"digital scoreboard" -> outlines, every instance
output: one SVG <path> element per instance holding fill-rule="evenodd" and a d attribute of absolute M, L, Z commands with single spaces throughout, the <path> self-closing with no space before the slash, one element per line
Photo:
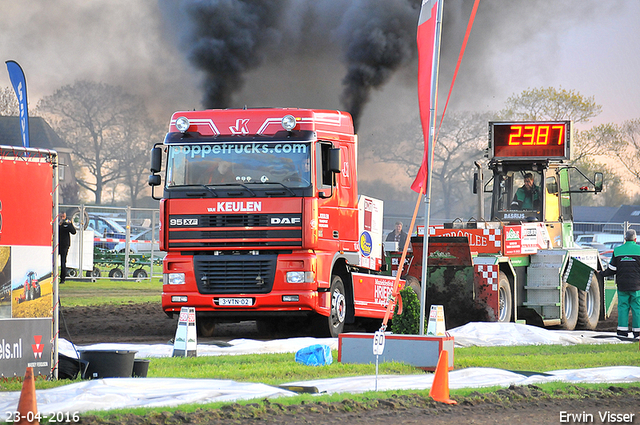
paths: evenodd
<path fill-rule="evenodd" d="M 504 159 L 529 158 L 534 159 L 568 160 L 570 156 L 571 121 L 524 121 L 522 122 L 489 122 L 489 133 L 490 151 L 493 158 Z"/>

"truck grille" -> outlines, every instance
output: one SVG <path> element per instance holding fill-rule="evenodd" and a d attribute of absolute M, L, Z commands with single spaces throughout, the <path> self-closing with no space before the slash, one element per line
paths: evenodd
<path fill-rule="evenodd" d="M 290 248 L 302 246 L 302 238 L 301 213 L 276 214 L 222 214 L 200 215 L 170 215 L 168 248 L 184 249 L 195 248 L 240 248 L 283 247 Z M 172 222 L 183 224 L 171 225 Z"/>
<path fill-rule="evenodd" d="M 273 285 L 277 259 L 277 255 L 263 255 L 259 256 L 249 255 L 196 255 L 194 259 L 194 272 L 200 294 L 235 294 L 240 293 L 253 294 L 269 293 Z"/>

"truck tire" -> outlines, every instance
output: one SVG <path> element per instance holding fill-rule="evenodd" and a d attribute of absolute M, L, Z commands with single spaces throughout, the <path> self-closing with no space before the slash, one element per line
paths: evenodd
<path fill-rule="evenodd" d="M 578 318 L 579 303 L 578 298 L 578 288 L 563 281 L 563 292 L 562 290 L 563 301 L 561 309 L 561 321 L 560 328 L 566 330 L 574 330 L 577 324 Z"/>
<path fill-rule="evenodd" d="M 578 296 L 579 302 L 578 317 L 578 321 L 577 325 L 579 329 L 590 330 L 595 330 L 599 321 L 601 306 L 601 294 L 598 280 L 595 274 L 592 278 L 590 287 L 588 291 L 579 290 Z"/>
<path fill-rule="evenodd" d="M 499 273 L 498 302 L 499 300 L 498 322 L 510 322 L 511 320 L 513 308 L 513 298 L 511 289 L 509 281 L 505 273 L 501 271 Z"/>
<path fill-rule="evenodd" d="M 205 337 L 212 337 L 215 331 L 216 323 L 214 319 L 205 317 L 203 318 L 197 318 L 197 325 L 196 327 L 198 336 Z"/>
<path fill-rule="evenodd" d="M 319 336 L 337 337 L 343 331 L 345 323 L 347 304 L 345 293 L 344 285 L 341 277 L 337 275 L 332 276 L 330 291 L 330 313 L 328 317 L 321 315 L 317 317 L 317 321 L 315 325 L 316 330 Z"/>

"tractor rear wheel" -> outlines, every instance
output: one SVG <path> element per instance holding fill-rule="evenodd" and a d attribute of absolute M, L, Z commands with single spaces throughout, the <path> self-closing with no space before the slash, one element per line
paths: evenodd
<path fill-rule="evenodd" d="M 566 330 L 574 330 L 577 324 L 578 318 L 579 303 L 578 298 L 578 288 L 563 281 L 563 289 L 562 291 L 563 301 L 561 309 L 561 321 L 560 328 Z"/>
<path fill-rule="evenodd" d="M 599 284 L 597 277 L 593 275 L 590 287 L 588 291 L 579 290 L 578 296 L 579 302 L 578 317 L 578 321 L 577 325 L 579 329 L 590 330 L 595 330 L 598 324 L 600 315 L 601 303 L 600 301 L 601 295 Z"/>
<path fill-rule="evenodd" d="M 421 296 L 422 294 L 420 282 L 416 277 L 412 276 L 407 276 L 405 280 L 406 280 L 406 286 L 411 288 L 416 294 L 419 302 L 420 300 L 421 302 Z"/>
<path fill-rule="evenodd" d="M 499 306 L 498 316 L 497 318 L 499 322 L 509 322 L 511 321 L 513 306 L 513 299 L 509 281 L 505 273 L 501 271 L 499 274 L 499 285 L 498 292 L 499 300 L 498 298 Z"/>

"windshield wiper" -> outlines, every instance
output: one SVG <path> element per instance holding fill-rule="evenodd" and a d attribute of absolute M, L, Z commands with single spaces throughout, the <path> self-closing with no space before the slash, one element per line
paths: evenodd
<path fill-rule="evenodd" d="M 170 189 L 173 189 L 183 187 L 201 187 L 205 189 L 215 197 L 218 197 L 218 195 L 214 190 L 214 189 L 204 184 L 188 184 L 184 185 L 176 186 L 171 186 Z"/>
<path fill-rule="evenodd" d="M 276 182 L 268 181 L 264 182 L 260 181 L 253 181 L 252 184 L 262 184 L 260 185 L 272 184 L 279 185 L 286 189 L 291 195 L 295 197 L 296 195 L 294 191 L 289 187 L 280 182 Z"/>
<path fill-rule="evenodd" d="M 216 186 L 239 186 L 247 190 L 253 197 L 257 197 L 256 193 L 247 187 L 245 184 L 236 182 L 234 183 L 222 183 L 214 185 Z"/>

